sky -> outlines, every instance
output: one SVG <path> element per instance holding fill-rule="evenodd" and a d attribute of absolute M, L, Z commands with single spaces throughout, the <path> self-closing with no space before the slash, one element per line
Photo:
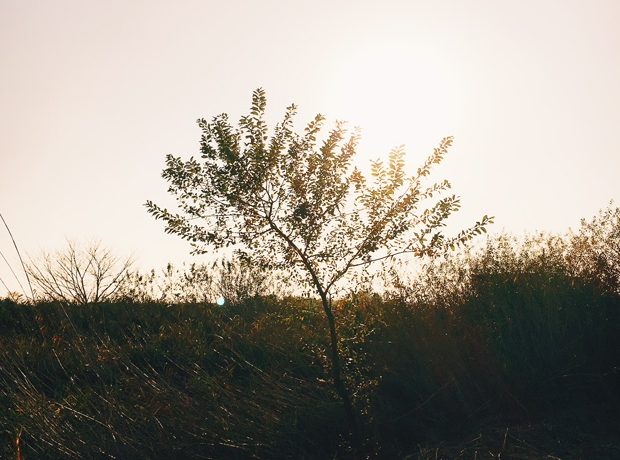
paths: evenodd
<path fill-rule="evenodd" d="M 0 208 L 24 256 L 36 258 L 41 252 L 62 249 L 68 239 L 84 244 L 98 239 L 120 257 L 132 255 L 141 270 L 209 259 L 189 256 L 189 244 L 163 232 L 163 224 L 147 214 L 143 205 L 148 198 L 168 207 L 174 204 L 160 175 L 166 154 L 197 155 L 200 132 L 195 119 L 228 112 L 235 121 L 248 110 L 252 91 L 260 86 L 267 91 L 269 122 L 276 123 L 292 101 L 301 108 L 295 124 L 300 128 L 319 111 L 332 123 L 340 119 L 363 129 L 358 160 L 363 168 L 370 159 L 385 158 L 392 147 L 405 144 L 407 166 L 413 171 L 444 136 L 453 135 L 456 143 L 433 177 L 449 180 L 462 200 L 462 210 L 450 220 L 455 229 L 471 224 L 485 214 L 496 216 L 490 232 L 565 232 L 613 200 L 620 201 L 620 26 L 620 2 L 615 0 L 457 1 L 239 1 L 180 1 L 0 0 Z M 0 250 L 23 280 L 12 243 L 5 229 L 0 228 Z M 0 276 L 11 290 L 20 290 L 4 261 L 0 259 Z"/>

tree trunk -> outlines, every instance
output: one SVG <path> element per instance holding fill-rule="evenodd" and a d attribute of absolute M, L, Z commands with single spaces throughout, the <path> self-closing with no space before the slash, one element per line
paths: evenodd
<path fill-rule="evenodd" d="M 360 432 L 357 415 L 353 407 L 349 391 L 342 378 L 341 361 L 338 346 L 338 337 L 336 329 L 335 321 L 330 302 L 326 294 L 321 290 L 319 291 L 323 307 L 328 323 L 330 335 L 330 344 L 332 371 L 332 378 L 338 394 L 343 402 L 345 410 L 350 426 L 353 438 L 353 447 L 358 451 L 361 447 L 361 441 Z"/>

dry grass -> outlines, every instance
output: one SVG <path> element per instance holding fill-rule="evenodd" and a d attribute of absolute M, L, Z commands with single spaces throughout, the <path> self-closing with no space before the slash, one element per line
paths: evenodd
<path fill-rule="evenodd" d="M 518 243 L 508 238 L 493 239 L 481 254 L 460 256 L 430 267 L 415 283 L 399 283 L 388 297 L 360 291 L 337 303 L 335 311 L 340 329 L 347 381 L 365 429 L 366 452 L 351 452 L 343 410 L 329 380 L 325 324 L 319 306 L 311 300 L 294 298 L 249 297 L 223 307 L 202 303 L 169 304 L 123 301 L 77 307 L 53 303 L 30 305 L 0 300 L 0 457 L 29 459 L 86 458 L 211 458 L 218 459 L 277 458 L 542 459 L 620 458 L 618 435 L 620 431 L 620 293 L 617 269 L 599 241 L 538 237 Z M 603 243 L 618 244 L 610 231 Z"/>

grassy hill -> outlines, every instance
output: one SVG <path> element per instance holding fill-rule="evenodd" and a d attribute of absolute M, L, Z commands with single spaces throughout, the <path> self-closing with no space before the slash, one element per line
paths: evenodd
<path fill-rule="evenodd" d="M 357 290 L 335 302 L 347 381 L 363 426 L 363 451 L 353 452 L 343 409 L 330 381 L 326 325 L 320 306 L 312 299 L 278 296 L 250 296 L 224 306 L 194 302 L 162 303 L 142 298 L 79 306 L 57 302 L 21 303 L 0 301 L 0 457 L 28 459 L 84 458 L 213 458 L 217 459 L 340 458 L 620 458 L 620 289 L 618 259 L 609 256 L 620 238 L 589 239 L 584 231 L 580 238 L 533 237 L 519 242 L 506 236 L 489 241 L 484 250 L 435 262 L 414 279 L 405 280 L 397 274 L 390 289 L 381 295 Z"/>

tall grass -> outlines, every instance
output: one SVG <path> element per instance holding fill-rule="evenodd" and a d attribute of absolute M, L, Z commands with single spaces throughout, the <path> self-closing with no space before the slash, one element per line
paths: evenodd
<path fill-rule="evenodd" d="M 26 278 L 29 287 L 31 299 L 34 299 L 34 294 L 32 286 L 29 275 L 15 239 L 3 215 L 0 212 L 0 218 L 10 238 L 15 250 Z M 22 285 L 20 281 L 12 267 L 2 252 L 0 254 L 12 273 L 19 285 L 22 290 L 24 296 L 28 295 Z M 0 281 L 7 291 L 10 291 L 4 281 L 1 278 Z"/>
<path fill-rule="evenodd" d="M 320 428 L 332 433 L 332 449 L 337 443 L 338 429 L 329 430 L 329 424 L 338 424 L 340 406 L 332 399 L 328 385 L 315 385 L 314 381 L 323 377 L 323 369 L 313 363 L 314 357 L 301 347 L 284 346 L 276 341 L 268 341 L 258 322 L 250 323 L 241 318 L 205 305 L 103 304 L 71 309 L 66 318 L 56 304 L 40 304 L 31 310 L 6 301 L 0 306 L 2 331 L 1 344 L 0 397 L 3 409 L 0 419 L 4 432 L 4 455 L 9 455 L 11 441 L 21 429 L 23 450 L 38 458 L 247 458 L 285 452 L 294 453 L 298 446 L 295 434 L 304 425 L 310 426 L 331 412 L 333 421 Z M 283 321 L 281 308 L 276 304 L 264 305 L 265 313 L 285 329 L 278 332 L 292 337 Z M 45 326 L 42 331 L 36 331 L 36 315 Z"/>
<path fill-rule="evenodd" d="M 579 232 L 562 238 L 544 235 L 517 240 L 507 236 L 491 239 L 482 251 L 462 254 L 431 264 L 413 280 L 398 279 L 387 293 L 356 292 L 334 303 L 340 329 L 346 377 L 363 422 L 367 458 L 472 458 L 482 452 L 536 458 L 552 455 L 563 458 L 611 458 L 620 452 L 617 440 L 602 444 L 588 433 L 619 429 L 620 347 L 620 285 L 616 261 L 604 255 L 619 242 L 607 221 L 618 215 L 611 212 L 594 233 L 586 224 Z M 77 307 L 43 302 L 28 306 L 5 300 L 0 303 L 0 458 L 15 458 L 18 447 L 25 458 L 345 458 L 363 455 L 350 450 L 345 414 L 329 380 L 326 326 L 318 304 L 311 299 L 247 294 L 222 307 L 205 302 L 156 303 L 145 297 Z M 529 444 L 515 430 L 542 426 Z M 485 446 L 479 434 L 486 430 L 496 436 Z M 607 228 L 604 240 L 589 238 Z M 568 423 L 578 431 L 567 431 Z"/>

